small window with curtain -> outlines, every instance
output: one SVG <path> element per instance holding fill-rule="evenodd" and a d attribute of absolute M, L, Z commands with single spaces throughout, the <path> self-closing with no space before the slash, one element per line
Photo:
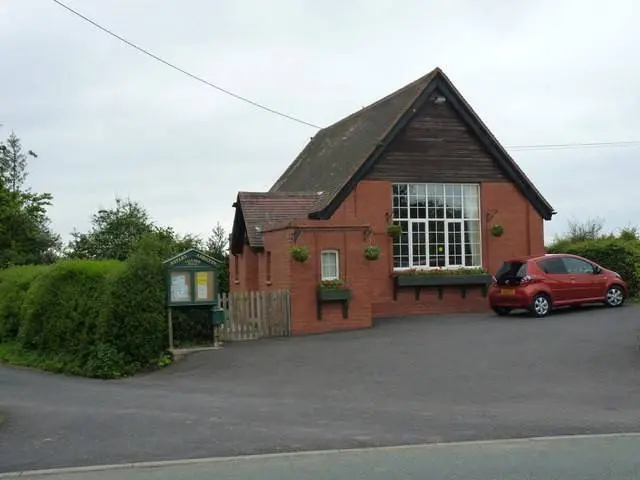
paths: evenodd
<path fill-rule="evenodd" d="M 238 281 L 239 273 L 239 260 L 237 255 L 234 255 L 234 277 L 236 282 Z"/>
<path fill-rule="evenodd" d="M 267 252 L 266 253 L 266 281 L 269 285 L 271 282 L 271 252 L 269 251 Z"/>
<path fill-rule="evenodd" d="M 335 280 L 339 279 L 339 252 L 336 250 L 323 250 L 321 254 L 321 281 L 330 280 Z"/>

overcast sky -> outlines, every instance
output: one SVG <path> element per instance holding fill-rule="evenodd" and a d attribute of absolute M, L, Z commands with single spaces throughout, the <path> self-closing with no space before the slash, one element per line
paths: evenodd
<path fill-rule="evenodd" d="M 640 141 L 640 2 L 633 0 L 592 1 L 422 0 L 272 0 L 67 0 L 68 5 L 143 47 L 193 73 L 234 92 L 317 125 L 325 126 L 440 66 L 505 146 L 621 141 Z M 55 229 L 66 237 L 74 229 L 87 230 L 91 213 L 113 204 L 116 194 L 144 203 L 156 221 L 185 233 L 206 235 L 218 220 L 230 228 L 236 191 L 265 191 L 299 152 L 316 130 L 255 108 L 189 78 L 137 52 L 47 0 L 0 0 L 0 138 L 14 130 L 39 157 L 31 163 L 29 183 L 35 190 L 52 192 L 55 203 L 50 213 Z M 640 142 L 633 147 L 511 151 L 515 159 L 559 213 L 546 227 L 547 238 L 565 230 L 568 220 L 602 216 L 611 230 L 640 222 Z"/>

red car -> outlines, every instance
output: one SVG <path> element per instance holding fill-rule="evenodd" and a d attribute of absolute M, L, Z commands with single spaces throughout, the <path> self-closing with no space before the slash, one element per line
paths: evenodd
<path fill-rule="evenodd" d="M 604 268 L 589 260 L 578 256 L 566 254 L 548 254 L 546 255 L 510 260 L 503 263 L 494 278 L 489 294 L 490 307 L 499 315 L 507 315 L 514 309 L 528 309 L 535 317 L 545 317 L 554 308 L 564 306 L 575 306 L 587 303 L 603 303 L 611 308 L 623 305 L 627 292 L 627 285 L 618 273 Z"/>

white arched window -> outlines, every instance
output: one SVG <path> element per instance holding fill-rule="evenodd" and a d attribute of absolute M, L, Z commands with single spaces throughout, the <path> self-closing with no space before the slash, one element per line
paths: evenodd
<path fill-rule="evenodd" d="M 321 253 L 321 281 L 330 280 L 335 280 L 339 279 L 339 254 L 338 250 L 323 250 Z"/>

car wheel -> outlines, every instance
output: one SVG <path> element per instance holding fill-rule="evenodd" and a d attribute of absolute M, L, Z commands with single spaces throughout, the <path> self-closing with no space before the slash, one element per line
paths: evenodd
<path fill-rule="evenodd" d="M 500 316 L 504 316 L 508 315 L 511 311 L 511 309 L 506 307 L 494 307 L 493 310 L 496 314 Z"/>
<path fill-rule="evenodd" d="M 532 300 L 531 305 L 529 309 L 532 315 L 536 317 L 545 317 L 550 313 L 551 309 L 551 302 L 549 297 L 545 294 L 537 294 Z"/>
<path fill-rule="evenodd" d="M 625 297 L 623 289 L 618 285 L 612 285 L 608 290 L 606 294 L 605 300 L 605 304 L 610 307 L 619 307 L 624 303 Z"/>

